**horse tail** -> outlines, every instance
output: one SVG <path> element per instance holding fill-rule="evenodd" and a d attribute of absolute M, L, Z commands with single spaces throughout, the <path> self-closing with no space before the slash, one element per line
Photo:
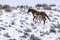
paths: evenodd
<path fill-rule="evenodd" d="M 50 19 L 46 13 L 45 14 L 45 15 L 49 20 L 50 22 Z"/>

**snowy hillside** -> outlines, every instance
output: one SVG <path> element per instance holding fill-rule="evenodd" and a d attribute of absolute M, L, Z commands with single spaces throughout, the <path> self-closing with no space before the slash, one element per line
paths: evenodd
<path fill-rule="evenodd" d="M 58 6 L 52 7 L 52 10 L 47 10 L 43 9 L 43 8 L 38 10 L 36 7 L 32 7 L 35 9 L 39 11 L 43 11 L 46 12 L 46 13 L 49 17 L 51 20 L 50 22 L 47 18 L 45 25 L 44 25 L 42 20 L 40 24 L 40 22 L 38 22 L 35 24 L 33 20 L 33 17 L 31 13 L 28 14 L 26 13 L 28 9 L 26 8 L 20 8 L 12 9 L 12 11 L 10 12 L 6 12 L 4 9 L 0 10 L 0 40 L 60 40 L 60 12 L 58 10 L 60 10 L 60 8 Z M 53 10 L 53 9 L 57 9 L 57 10 Z"/>

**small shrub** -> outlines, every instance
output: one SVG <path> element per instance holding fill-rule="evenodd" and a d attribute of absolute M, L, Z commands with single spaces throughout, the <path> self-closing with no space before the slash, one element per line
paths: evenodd
<path fill-rule="evenodd" d="M 30 39 L 33 40 L 42 40 L 40 39 L 39 38 L 34 36 L 35 35 L 31 35 Z"/>
<path fill-rule="evenodd" d="M 39 7 L 47 7 L 49 5 L 45 4 L 37 4 L 34 6 Z"/>
<path fill-rule="evenodd" d="M 56 28 L 60 29 L 60 23 L 58 21 L 57 24 Z"/>
<path fill-rule="evenodd" d="M 0 29 L 5 30 L 7 30 L 3 27 L 0 27 Z"/>
<path fill-rule="evenodd" d="M 22 6 L 21 4 L 20 8 L 24 8 L 23 4 Z"/>
<path fill-rule="evenodd" d="M 11 10 L 8 6 L 7 8 L 5 8 L 6 13 L 7 12 L 11 12 Z"/>
<path fill-rule="evenodd" d="M 17 6 L 17 8 L 20 8 L 20 6 Z"/>
<path fill-rule="evenodd" d="M 46 10 L 52 10 L 51 7 L 42 7 Z"/>
<path fill-rule="evenodd" d="M 55 28 L 51 27 L 50 32 L 51 33 L 56 33 L 56 32 Z"/>
<path fill-rule="evenodd" d="M 2 35 L 5 37 L 10 38 L 9 34 L 7 33 Z"/>
<path fill-rule="evenodd" d="M 48 7 L 48 5 L 46 4 L 42 4 L 42 7 Z"/>
<path fill-rule="evenodd" d="M 0 11 L 2 9 L 2 5 L 0 3 Z"/>
<path fill-rule="evenodd" d="M 4 8 L 6 12 L 10 12 L 11 11 L 10 6 L 11 5 L 7 5 L 7 4 L 3 6 L 3 10 Z"/>
<path fill-rule="evenodd" d="M 28 28 L 28 29 L 23 30 L 26 32 L 31 32 L 31 29 Z"/>
<path fill-rule="evenodd" d="M 42 7 L 42 4 L 36 4 L 35 7 Z"/>
<path fill-rule="evenodd" d="M 3 8 L 4 9 L 8 7 L 9 8 L 11 7 L 8 5 L 4 5 Z"/>
<path fill-rule="evenodd" d="M 55 7 L 57 5 L 53 4 L 48 5 L 51 7 Z"/>

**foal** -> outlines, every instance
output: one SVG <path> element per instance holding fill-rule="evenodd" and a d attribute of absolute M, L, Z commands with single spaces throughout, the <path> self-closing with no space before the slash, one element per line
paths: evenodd
<path fill-rule="evenodd" d="M 39 12 L 33 9 L 29 8 L 27 13 L 32 12 L 33 16 L 33 22 L 36 17 L 37 20 L 37 17 L 42 17 L 42 19 L 44 22 L 45 25 L 46 17 L 49 19 L 50 22 L 50 19 L 45 12 Z M 36 15 L 36 16 L 35 17 L 35 15 Z"/>

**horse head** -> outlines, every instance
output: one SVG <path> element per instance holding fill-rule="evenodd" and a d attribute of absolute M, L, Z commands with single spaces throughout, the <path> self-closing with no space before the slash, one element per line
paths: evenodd
<path fill-rule="evenodd" d="M 27 12 L 27 13 L 31 12 L 32 13 L 36 13 L 37 11 L 35 9 L 31 8 L 29 8 Z"/>

